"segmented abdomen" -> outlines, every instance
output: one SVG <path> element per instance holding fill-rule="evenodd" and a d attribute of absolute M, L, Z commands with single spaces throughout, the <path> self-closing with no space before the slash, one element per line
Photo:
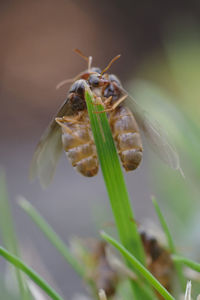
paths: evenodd
<path fill-rule="evenodd" d="M 67 156 L 71 162 L 73 167 L 84 176 L 91 177 L 97 174 L 98 170 L 98 162 L 96 148 L 93 138 L 90 126 L 88 126 L 89 122 L 87 115 L 82 122 L 72 122 L 64 120 L 65 116 L 63 119 L 61 127 L 62 127 L 62 138 L 63 146 Z"/>
<path fill-rule="evenodd" d="M 139 165 L 142 159 L 142 144 L 138 126 L 134 117 L 130 110 L 124 106 L 120 106 L 110 114 L 109 119 L 113 137 L 115 140 L 118 152 L 120 156 L 122 164 L 126 171 L 130 171 L 136 169 Z"/>

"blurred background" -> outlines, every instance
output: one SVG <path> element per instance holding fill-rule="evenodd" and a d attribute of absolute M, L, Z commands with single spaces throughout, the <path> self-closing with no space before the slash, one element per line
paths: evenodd
<path fill-rule="evenodd" d="M 176 171 L 171 170 L 153 155 L 144 141 L 144 161 L 137 171 L 125 175 L 136 218 L 141 223 L 147 219 L 155 219 L 155 215 L 151 202 L 151 195 L 155 194 L 163 210 L 171 230 L 181 251 L 198 259 L 200 220 L 199 212 L 200 142 L 200 1 L 135 1 L 127 0 L 93 1 L 45 0 L 41 1 L 25 0 L 15 1 L 1 0 L 0 5 L 0 137 L 0 165 L 6 173 L 6 181 L 21 249 L 26 262 L 52 282 L 62 294 L 70 298 L 77 292 L 84 290 L 80 280 L 53 247 L 25 214 L 17 205 L 17 196 L 22 195 L 35 206 L 62 238 L 66 242 L 73 236 L 97 236 L 99 229 L 112 219 L 110 208 L 101 172 L 94 178 L 85 178 L 75 172 L 63 154 L 56 171 L 52 184 L 44 191 L 37 180 L 30 184 L 28 177 L 30 163 L 36 145 L 41 135 L 59 106 L 67 96 L 68 85 L 56 91 L 56 85 L 64 79 L 73 77 L 86 68 L 85 62 L 72 51 L 78 47 L 84 54 L 93 56 L 93 64 L 102 68 L 119 52 L 123 56 L 112 66 L 112 70 L 121 80 L 123 84 L 145 109 L 159 121 L 177 148 L 180 155 L 181 165 L 185 175 L 185 179 Z M 0 268 L 6 270 L 1 258 Z"/>

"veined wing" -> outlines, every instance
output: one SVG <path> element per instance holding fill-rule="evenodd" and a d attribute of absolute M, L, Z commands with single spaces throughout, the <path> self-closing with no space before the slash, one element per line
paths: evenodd
<path fill-rule="evenodd" d="M 61 134 L 62 134 L 60 126 L 56 123 L 55 118 L 70 114 L 70 106 L 68 101 L 66 100 L 61 106 L 56 115 L 52 120 L 45 131 L 40 140 L 36 148 L 32 161 L 30 171 L 30 178 L 32 179 L 38 177 L 41 184 L 44 188 L 50 183 L 53 177 L 57 163 L 61 155 L 62 151 L 62 145 Z"/>
<path fill-rule="evenodd" d="M 148 115 L 137 103 L 134 99 L 134 98 L 129 95 L 130 94 L 126 92 L 126 90 L 122 88 L 123 93 L 127 94 L 129 96 L 126 101 L 127 106 L 130 108 L 134 115 L 137 121 L 139 126 L 143 131 L 146 138 L 154 152 L 158 155 L 160 159 L 170 166 L 172 168 L 180 171 L 183 177 L 184 176 L 183 172 L 180 166 L 179 156 L 174 146 L 170 143 L 169 138 L 160 125 L 157 121 L 151 119 Z"/>

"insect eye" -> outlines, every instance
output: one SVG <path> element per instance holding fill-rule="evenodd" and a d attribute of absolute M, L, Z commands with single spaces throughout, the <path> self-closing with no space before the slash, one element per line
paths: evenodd
<path fill-rule="evenodd" d="M 99 85 L 100 79 L 96 76 L 90 76 L 89 81 L 88 79 L 89 84 L 93 87 L 98 87 Z"/>

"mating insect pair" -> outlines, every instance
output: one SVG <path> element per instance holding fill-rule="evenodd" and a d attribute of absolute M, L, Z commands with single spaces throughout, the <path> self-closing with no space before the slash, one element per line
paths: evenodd
<path fill-rule="evenodd" d="M 73 82 L 66 100 L 59 110 L 42 137 L 36 149 L 33 159 L 31 169 L 31 177 L 38 176 L 42 185 L 45 186 L 51 181 L 57 162 L 61 154 L 63 147 L 74 168 L 82 174 L 89 177 L 96 175 L 98 171 L 98 161 L 95 143 L 94 142 L 85 100 L 85 87 L 88 86 L 92 92 L 94 97 L 103 104 L 107 113 L 114 140 L 123 166 L 126 171 L 134 170 L 138 167 L 142 159 L 142 144 L 139 131 L 139 127 L 143 130 L 145 134 L 149 139 L 154 149 L 162 159 L 166 162 L 173 168 L 180 169 L 178 156 L 171 146 L 167 141 L 166 137 L 146 116 L 137 104 L 134 99 L 129 96 L 122 86 L 118 78 L 113 74 L 107 73 L 113 62 L 120 57 L 119 55 L 112 59 L 111 61 L 103 71 L 95 67 L 91 67 L 92 57 L 85 57 L 79 50 L 75 50 L 78 54 L 88 62 L 88 69 L 72 79 L 61 82 L 58 86 L 58 88 L 68 82 Z"/>

